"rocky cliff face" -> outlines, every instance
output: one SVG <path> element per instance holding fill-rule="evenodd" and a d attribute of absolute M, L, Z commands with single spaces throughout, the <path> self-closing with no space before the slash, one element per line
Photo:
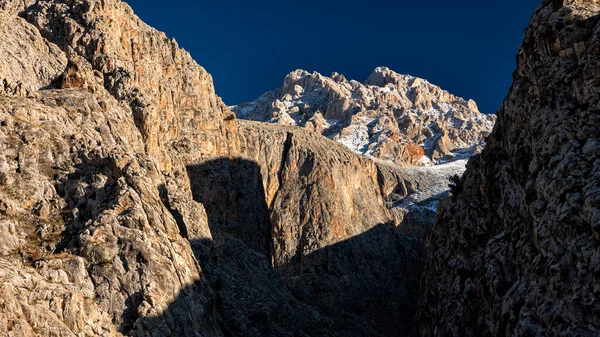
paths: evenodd
<path fill-rule="evenodd" d="M 228 328 L 246 336 L 256 314 L 261 317 L 260 330 L 255 335 L 293 335 L 299 331 L 308 335 L 355 336 L 389 336 L 404 335 L 410 325 L 416 302 L 414 289 L 418 283 L 419 255 L 412 240 L 404 234 L 384 201 L 382 186 L 405 183 L 380 177 L 378 166 L 371 160 L 356 155 L 341 145 L 301 129 L 249 122 L 239 122 L 241 157 L 210 161 L 188 168 L 194 197 L 205 206 L 213 238 L 212 242 L 199 242 L 201 266 L 212 266 L 205 272 L 228 284 L 219 286 L 218 295 L 226 305 Z M 263 274 L 270 275 L 271 281 L 263 281 L 256 277 L 256 263 L 238 263 L 238 267 L 222 270 L 224 261 L 210 256 L 238 255 L 241 246 L 251 247 L 255 254 L 262 253 Z M 290 308 L 287 313 L 279 308 L 284 303 L 289 308 L 290 292 L 299 302 L 312 307 L 313 313 Z M 237 248 L 226 248 L 227 253 L 217 252 L 225 245 Z M 249 304 L 254 313 L 244 312 Z M 231 277 L 240 273 L 238 280 Z"/>
<path fill-rule="evenodd" d="M 452 196 L 440 205 L 437 222 L 427 243 L 425 272 L 422 281 L 419 332 L 424 336 L 600 336 L 600 138 L 600 76 L 600 1 L 546 0 L 535 12 L 518 55 L 514 83 L 498 115 L 498 120 L 487 147 L 480 156 L 470 161 L 465 175 L 453 190 Z"/>
<path fill-rule="evenodd" d="M 364 84 L 353 80 L 349 81 L 342 75 L 335 73 L 328 77 L 300 70 L 291 73 L 285 78 L 284 86 L 272 92 L 268 92 L 255 101 L 231 107 L 239 118 L 260 121 L 267 121 L 285 125 L 302 126 L 310 130 L 336 140 L 356 152 L 398 164 L 427 165 L 445 163 L 453 160 L 466 158 L 480 151 L 494 124 L 495 116 L 480 113 L 475 102 L 457 97 L 422 79 L 396 73 L 387 68 L 381 67 L 374 71 Z"/>
<path fill-rule="evenodd" d="M 177 141 L 201 142 L 203 146 L 195 156 L 226 155 L 236 149 L 235 135 L 227 135 L 231 113 L 215 94 L 211 76 L 201 67 L 196 64 L 188 53 L 180 49 L 174 40 L 148 26 L 136 17 L 129 6 L 117 1 L 87 1 L 83 2 L 61 1 L 40 1 L 29 7 L 21 14 L 31 24 L 37 28 L 43 37 L 60 47 L 79 68 L 91 67 L 102 82 L 105 89 L 118 100 L 129 105 L 133 113 L 134 120 L 143 138 L 146 152 L 156 158 L 162 169 L 169 169 L 174 162 L 167 148 Z"/>
<path fill-rule="evenodd" d="M 117 0 L 35 1 L 0 0 L 0 154 L 0 335 L 23 336 L 389 336 L 403 336 L 415 311 L 419 255 L 414 246 L 423 237 L 403 230 L 404 213 L 391 206 L 390 198 L 403 198 L 418 190 L 419 184 L 394 165 L 374 163 L 329 140 L 304 130 L 239 121 L 214 93 L 211 77 L 172 41 L 139 20 L 127 5 Z"/>
<path fill-rule="evenodd" d="M 51 1 L 36 2 L 25 9 L 23 2 L 2 1 L 2 63 L 0 75 L 4 84 L 4 94 L 1 99 L 0 217 L 4 234 L 0 254 L 2 262 L 2 309 L 0 315 L 2 334 L 11 336 L 46 336 L 143 334 L 147 331 L 181 333 L 194 331 L 216 335 L 220 333 L 212 306 L 214 295 L 201 279 L 201 270 L 179 225 L 165 204 L 160 191 L 168 185 L 170 177 L 160 171 L 169 162 L 152 145 L 144 125 L 137 116 L 145 114 L 125 96 L 144 90 L 125 86 L 120 97 L 111 84 L 121 75 L 131 80 L 144 77 L 132 70 L 116 73 L 114 68 L 104 66 L 94 57 L 109 54 L 117 49 L 103 46 L 111 37 L 125 42 L 124 34 L 137 34 L 139 22 L 134 16 L 118 15 L 130 11 L 126 5 L 117 1 L 63 3 Z M 190 310 L 191 316 L 179 315 L 150 321 L 142 317 L 161 317 L 170 304 L 185 288 L 185 295 L 177 304 Z M 204 118 L 218 124 L 224 119 L 204 105 Z M 210 87 L 197 86 L 197 95 L 216 98 Z M 127 69 L 126 58 L 114 57 L 111 64 Z M 188 204 L 189 213 L 203 213 L 201 204 Z M 84 29 L 76 23 L 84 17 L 88 26 L 95 22 L 95 29 Z M 162 35 L 141 26 L 157 39 Z M 173 77 L 181 80 L 182 74 L 173 70 Z M 149 103 L 149 109 L 160 111 L 158 106 Z M 109 22 L 122 28 L 109 30 Z M 202 229 L 202 221 L 193 225 Z M 147 53 L 156 52 L 147 46 Z M 185 162 L 178 169 L 185 171 Z"/>
<path fill-rule="evenodd" d="M 214 92 L 212 78 L 172 41 L 142 22 L 119 0 L 34 1 L 0 0 L 0 257 L 0 336 L 406 336 L 419 302 L 418 331 L 423 336 L 527 335 L 592 336 L 600 334 L 598 298 L 600 193 L 598 67 L 600 2 L 594 1 L 545 1 L 535 14 L 519 54 L 515 83 L 501 110 L 488 147 L 468 164 L 468 173 L 458 181 L 437 214 L 437 223 L 427 242 L 425 270 L 418 291 L 418 282 L 423 266 L 420 247 L 434 217 L 436 202 L 446 194 L 447 177 L 463 171 L 466 148 L 480 145 L 493 119 L 476 111 L 476 106 L 423 81 L 379 68 L 364 85 L 335 75 L 330 78 L 299 71 L 288 76 L 285 87 L 237 110 L 246 117 L 277 120 L 305 128 L 238 120 Z M 361 156 L 320 135 L 351 141 L 350 147 L 373 158 Z M 393 164 L 421 163 L 423 156 L 439 165 L 421 168 Z"/>
<path fill-rule="evenodd" d="M 343 146 L 299 128 L 286 127 L 250 122 L 240 122 L 240 147 L 251 160 L 260 163 L 270 214 L 273 265 L 281 281 L 292 290 L 297 297 L 321 309 L 323 313 L 350 329 L 348 335 L 403 335 L 411 323 L 419 269 L 417 246 L 403 230 L 400 222 L 404 217 L 394 218 L 394 209 L 387 209 L 384 198 L 392 193 L 384 190 L 384 185 L 393 185 L 395 190 L 406 184 L 404 180 L 396 180 L 392 177 L 381 177 L 381 167 L 367 158 L 355 155 Z"/>

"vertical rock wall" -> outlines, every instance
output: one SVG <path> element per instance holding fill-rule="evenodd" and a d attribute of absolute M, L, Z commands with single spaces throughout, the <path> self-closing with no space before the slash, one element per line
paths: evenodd
<path fill-rule="evenodd" d="M 600 336 L 600 95 L 600 1 L 547 0 L 536 10 L 519 51 L 513 85 L 498 115 L 498 120 L 487 147 L 480 156 L 470 161 L 466 173 L 439 209 L 435 226 L 427 242 L 425 272 L 422 278 L 419 330 L 422 336 Z"/>

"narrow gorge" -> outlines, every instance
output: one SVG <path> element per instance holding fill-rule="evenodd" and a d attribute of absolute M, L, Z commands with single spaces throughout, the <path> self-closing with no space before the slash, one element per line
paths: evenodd
<path fill-rule="evenodd" d="M 211 75 L 172 39 L 141 21 L 127 4 L 119 0 L 0 0 L 0 303 L 0 336 L 290 336 L 600 336 L 600 122 L 599 118 L 600 2 L 593 0 L 545 0 L 535 12 L 518 55 L 514 83 L 497 116 L 480 112 L 475 102 L 454 95 L 425 80 L 378 67 L 363 84 L 335 72 L 329 77 L 299 69 L 287 75 L 282 86 L 252 101 L 228 107 L 216 93 Z"/>

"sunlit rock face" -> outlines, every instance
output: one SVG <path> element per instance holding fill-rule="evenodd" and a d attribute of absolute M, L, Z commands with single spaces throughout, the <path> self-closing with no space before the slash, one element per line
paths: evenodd
<path fill-rule="evenodd" d="M 459 159 L 464 159 L 479 152 L 485 144 L 485 139 L 491 132 L 496 116 L 480 113 L 475 102 L 455 96 L 423 79 L 397 73 L 385 67 L 378 67 L 363 84 L 354 80 L 348 81 L 342 74 L 334 73 L 329 77 L 301 70 L 294 71 L 287 76 L 282 87 L 272 92 L 268 92 L 253 102 L 240 104 L 231 108 L 239 118 L 260 121 L 266 121 L 284 125 L 303 126 L 309 130 L 336 140 L 356 152 L 398 164 L 409 164 L 423 166 L 440 164 Z"/>
<path fill-rule="evenodd" d="M 146 152 L 157 159 L 161 169 L 169 169 L 177 160 L 170 155 L 168 147 L 175 141 L 186 140 L 203 143 L 203 148 L 195 155 L 227 155 L 236 146 L 235 135 L 226 134 L 234 129 L 228 129 L 231 112 L 215 94 L 211 76 L 204 69 L 194 62 L 189 53 L 179 48 L 176 41 L 150 27 L 137 18 L 129 6 L 119 1 L 40 1 L 29 7 L 21 14 L 47 40 L 61 48 L 72 61 L 83 63 L 81 67 L 89 66 L 100 77 L 104 87 L 111 95 L 131 108 L 136 125 L 142 135 Z"/>
<path fill-rule="evenodd" d="M 0 335 L 21 336 L 404 336 L 414 316 L 419 269 L 418 245 L 424 235 L 406 231 L 402 224 L 405 213 L 391 204 L 418 190 L 419 184 L 394 165 L 376 163 L 310 130 L 239 121 L 214 92 L 212 78 L 172 41 L 140 21 L 123 1 L 0 1 L 0 157 Z"/>
<path fill-rule="evenodd" d="M 379 67 L 365 84 L 298 71 L 288 75 L 279 101 L 257 102 L 243 117 L 276 121 L 290 126 L 239 120 L 215 93 L 211 78 L 177 43 L 141 22 L 127 5 L 119 0 L 32 1 L 0 0 L 0 239 L 0 336 L 406 336 L 411 330 L 420 296 L 419 331 L 425 335 L 544 335 L 597 335 L 598 203 L 598 157 L 597 79 L 596 2 L 547 2 L 536 13 L 519 56 L 519 68 L 487 150 L 470 162 L 467 177 L 454 181 L 452 195 L 438 212 L 438 222 L 428 242 L 421 290 L 422 244 L 434 217 L 437 201 L 447 193 L 448 176 L 461 174 L 466 156 L 478 151 L 494 118 L 478 113 L 474 103 L 457 98 L 424 81 Z"/>
<path fill-rule="evenodd" d="M 221 334 L 214 310 L 214 293 L 202 278 L 202 271 L 186 237 L 211 238 L 203 205 L 193 201 L 186 170 L 187 163 L 236 150 L 235 125 L 228 110 L 215 95 L 210 77 L 170 40 L 137 19 L 126 4 L 119 1 L 35 1 L 0 1 L 0 29 L 3 35 L 0 48 L 0 222 L 3 234 L 0 245 L 0 290 L 3 303 L 0 312 L 0 336 L 111 336 L 123 334 L 142 335 L 151 330 L 154 335 Z M 184 316 L 171 308 L 171 303 L 177 299 L 176 306 L 190 312 Z M 190 144 L 205 144 L 186 151 L 177 148 Z"/>
<path fill-rule="evenodd" d="M 547 0 L 536 10 L 518 54 L 514 83 L 498 115 L 498 120 L 487 146 L 480 156 L 470 161 L 465 175 L 453 190 L 452 196 L 441 203 L 433 232 L 427 242 L 425 271 L 422 280 L 419 331 L 424 336 L 600 336 L 600 140 L 600 1 L 551 1 Z"/>

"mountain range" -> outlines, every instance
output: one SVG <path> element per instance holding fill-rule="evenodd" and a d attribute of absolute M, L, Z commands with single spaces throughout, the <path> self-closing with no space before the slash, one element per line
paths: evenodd
<path fill-rule="evenodd" d="M 544 0 L 535 12 L 518 53 L 514 82 L 497 115 L 479 113 L 476 102 L 459 98 L 422 79 L 378 67 L 363 84 L 335 73 L 328 77 L 298 69 L 286 76 L 283 86 L 251 102 L 229 107 L 216 94 L 211 76 L 175 41 L 141 21 L 127 4 L 119 0 L 0 0 L 0 295 L 0 336 L 9 336 L 481 336 L 600 336 L 600 33 L 600 2 L 593 0 Z"/>
<path fill-rule="evenodd" d="M 354 80 L 348 81 L 342 74 L 334 73 L 329 77 L 300 70 L 295 71 L 286 76 L 283 87 L 263 95 L 255 101 L 231 107 L 239 118 L 291 126 L 301 126 L 339 142 L 358 153 L 400 165 L 408 164 L 421 166 L 438 164 L 469 157 L 480 152 L 494 125 L 495 115 L 480 113 L 475 102 L 457 97 L 422 79 L 396 73 L 386 67 L 378 67 L 363 84 Z"/>

